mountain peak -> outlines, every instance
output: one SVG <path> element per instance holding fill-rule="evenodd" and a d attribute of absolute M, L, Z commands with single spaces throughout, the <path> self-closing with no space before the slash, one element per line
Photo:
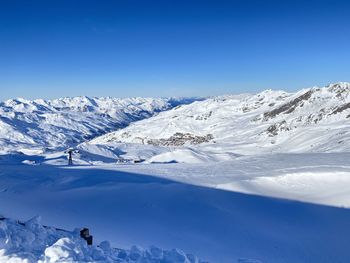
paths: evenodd
<path fill-rule="evenodd" d="M 341 94 L 345 92 L 348 93 L 350 92 L 350 83 L 348 82 L 338 82 L 336 83 L 330 84 L 325 87 L 328 91 L 339 94 Z"/>

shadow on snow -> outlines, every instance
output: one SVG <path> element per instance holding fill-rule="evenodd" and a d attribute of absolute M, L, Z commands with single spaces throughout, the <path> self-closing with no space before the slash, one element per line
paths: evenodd
<path fill-rule="evenodd" d="M 350 257 L 348 246 L 350 241 L 350 210 L 281 199 L 258 196 L 191 185 L 149 175 L 130 173 L 93 167 L 75 167 L 2 165 L 0 175 L 1 187 L 7 191 L 0 191 L 1 210 L 7 216 L 22 219 L 27 219 L 37 214 L 42 215 L 45 224 L 68 229 L 83 226 L 89 227 L 97 240 L 110 240 L 115 247 L 128 247 L 134 243 L 144 246 L 155 245 L 167 249 L 176 247 L 197 255 L 213 262 L 234 262 L 241 258 L 256 258 L 264 262 L 346 262 Z"/>

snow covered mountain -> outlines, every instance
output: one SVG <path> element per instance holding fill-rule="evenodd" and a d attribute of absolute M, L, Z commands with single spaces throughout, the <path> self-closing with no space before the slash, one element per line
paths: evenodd
<path fill-rule="evenodd" d="M 227 155 L 275 152 L 323 152 L 346 151 L 350 149 L 349 139 L 350 95 L 350 84 L 342 82 L 330 85 L 326 87 L 305 89 L 295 93 L 267 90 L 257 94 L 229 95 L 210 98 L 205 100 L 181 99 L 126 98 L 128 99 L 78 97 L 53 100 L 36 100 L 14 99 L 0 103 L 0 152 L 13 151 L 41 151 L 49 149 L 61 149 L 93 139 L 90 143 L 84 144 L 84 148 L 90 148 L 94 145 L 112 145 L 118 143 L 135 143 L 154 148 L 148 157 L 159 154 L 169 154 L 168 147 L 174 154 L 174 147 L 191 148 L 190 155 L 205 156 L 221 153 L 227 160 Z M 175 149 L 177 156 L 184 154 L 183 150 Z M 165 159 L 174 158 L 168 155 Z M 129 126 L 133 121 L 138 121 Z"/>
<path fill-rule="evenodd" d="M 24 153 L 11 152 L 0 155 L 0 190 L 1 216 L 22 220 L 38 215 L 43 216 L 43 224 L 57 227 L 46 228 L 36 219 L 20 224 L 12 220 L 0 220 L 0 262 L 148 262 L 157 263 L 202 262 L 196 257 L 185 253 L 190 252 L 210 262 L 231 263 L 272 263 L 347 262 L 350 257 L 348 246 L 350 233 L 350 179 L 348 131 L 349 127 L 350 83 L 338 83 L 322 88 L 312 88 L 293 93 L 269 90 L 253 95 L 247 94 L 215 97 L 185 105 L 189 100 L 153 99 L 91 99 L 83 97 L 50 101 L 11 100 L 0 104 L 1 113 L 0 140 L 2 149 L 16 149 Z M 89 227 L 94 236 L 94 243 L 101 245 L 89 247 L 79 238 L 77 231 L 62 233 L 56 229 L 72 229 L 77 226 Z M 67 155 L 58 148 L 78 143 L 73 166 L 67 166 Z M 92 137 L 129 124 L 126 128 L 89 140 Z M 136 244 L 145 247 L 154 246 L 147 250 L 130 247 Z M 37 150 L 47 147 L 54 148 L 41 153 Z M 170 248 L 182 248 L 184 252 Z M 102 240 L 109 240 L 111 245 Z"/>
<path fill-rule="evenodd" d="M 198 101 L 188 105 L 182 105 L 151 118 L 136 122 L 126 128 L 105 135 L 92 140 L 90 144 L 106 145 L 116 143 L 135 143 L 147 145 L 171 147 L 171 152 L 179 151 L 178 146 L 189 147 L 199 155 L 203 154 L 222 153 L 253 154 L 271 152 L 337 152 L 350 150 L 350 83 L 341 82 L 321 88 L 316 87 L 299 91 L 295 93 L 289 93 L 282 91 L 267 90 L 255 95 L 221 96 L 212 98 L 202 101 Z M 184 154 L 180 152 L 177 157 Z"/>
<path fill-rule="evenodd" d="M 75 97 L 52 100 L 44 100 L 40 99 L 31 101 L 23 99 L 13 99 L 0 103 L 0 151 L 37 149 L 50 148 L 64 148 L 81 142 L 128 125 L 132 121 L 138 120 L 149 117 L 161 111 L 169 109 L 183 103 L 189 103 L 195 99 L 153 98 L 127 98 L 123 99 L 113 98 L 101 98 Z"/>

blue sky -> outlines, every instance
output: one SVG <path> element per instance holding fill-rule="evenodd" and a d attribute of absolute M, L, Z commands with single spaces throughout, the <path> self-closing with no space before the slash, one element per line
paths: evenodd
<path fill-rule="evenodd" d="M 132 96 L 181 96 L 214 95 L 226 93 L 256 92 L 267 88 L 282 89 L 291 91 L 315 85 L 322 85 L 339 81 L 350 81 L 350 1 L 315 1 L 311 0 L 277 1 L 264 0 L 258 1 L 247 0 L 235 1 L 184 1 L 180 0 L 144 1 L 123 0 L 107 1 L 47 0 L 35 1 L 0 0 L 0 100 L 16 97 L 35 98 L 51 98 L 76 95 L 125 97 Z"/>

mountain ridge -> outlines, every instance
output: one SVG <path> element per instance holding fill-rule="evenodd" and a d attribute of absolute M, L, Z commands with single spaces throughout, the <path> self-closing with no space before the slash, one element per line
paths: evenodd
<path fill-rule="evenodd" d="M 160 112 L 177 106 L 183 103 L 189 103 L 200 98 L 113 98 L 109 97 L 91 98 L 84 96 L 78 97 L 68 97 L 59 99 L 49 100 L 38 99 L 34 100 L 28 100 L 21 98 L 7 100 L 0 103 L 0 151 L 17 151 L 23 149 L 37 148 L 39 149 L 48 148 L 61 149 L 74 145 L 103 134 L 126 126 L 133 121 L 149 117 Z"/>
<path fill-rule="evenodd" d="M 197 144 L 201 144 L 203 148 L 212 148 L 219 144 L 221 149 L 243 154 L 257 152 L 313 152 L 346 151 L 350 150 L 350 133 L 348 133 L 350 113 L 350 82 L 338 82 L 321 88 L 315 87 L 292 93 L 281 91 L 266 90 L 257 94 L 249 95 L 240 95 L 220 96 L 196 102 L 163 112 L 158 115 L 148 119 L 133 123 L 129 127 L 98 137 L 91 141 L 91 144 L 107 144 L 115 142 L 124 143 L 132 143 L 162 145 L 163 140 L 163 146 L 178 146 L 191 147 Z M 200 143 L 191 143 L 196 136 L 211 138 Z M 173 139 L 175 135 L 183 141 L 179 145 L 178 141 L 169 144 L 169 140 Z M 185 137 L 189 138 L 186 142 Z"/>

